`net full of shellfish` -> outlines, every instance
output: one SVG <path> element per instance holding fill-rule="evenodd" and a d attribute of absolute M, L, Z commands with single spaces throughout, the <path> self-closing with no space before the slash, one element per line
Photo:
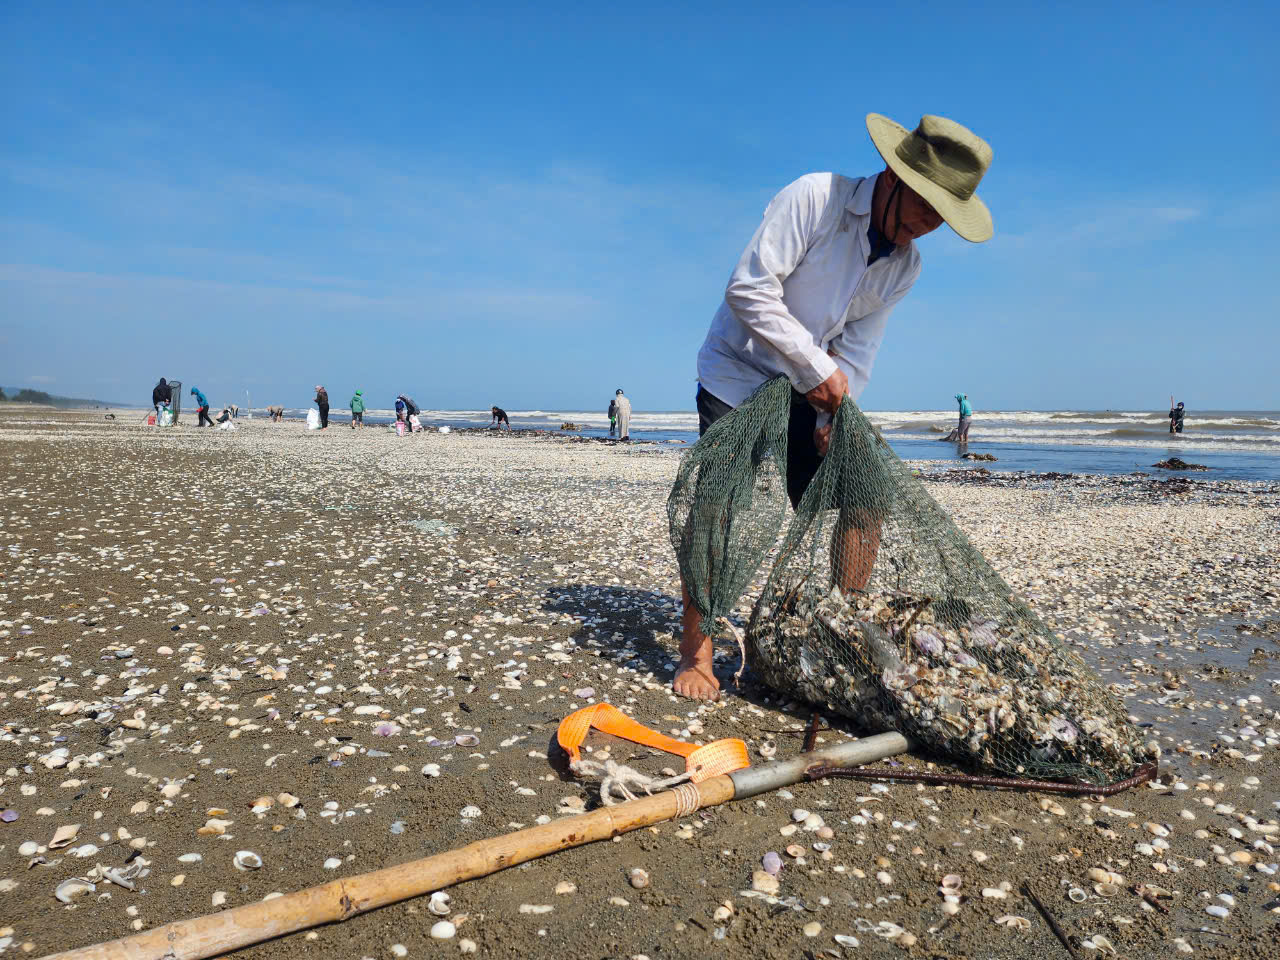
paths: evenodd
<path fill-rule="evenodd" d="M 872 731 L 896 730 L 945 759 L 1009 776 L 1106 784 L 1122 780 L 1153 759 L 1113 693 L 1012 591 L 849 399 L 835 416 L 829 450 L 778 545 L 786 510 L 785 477 L 790 384 L 775 379 L 711 428 L 685 458 L 668 504 L 671 533 L 689 595 L 709 625 L 727 614 L 772 550 L 778 551 L 745 633 L 747 660 L 755 677 L 774 689 L 851 719 Z"/>

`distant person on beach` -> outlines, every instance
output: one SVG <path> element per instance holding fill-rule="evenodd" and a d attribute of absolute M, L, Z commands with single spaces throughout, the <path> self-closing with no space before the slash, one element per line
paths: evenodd
<path fill-rule="evenodd" d="M 821 463 L 830 441 L 830 420 L 846 395 L 856 401 L 866 386 L 893 307 L 908 293 L 920 273 L 920 258 L 913 241 L 947 222 L 965 240 L 982 243 L 993 235 L 992 218 L 975 191 L 993 156 L 989 145 L 966 128 L 943 117 L 925 115 L 913 132 L 876 113 L 865 118 L 870 136 L 886 166 L 870 177 L 849 178 L 831 173 L 807 174 L 783 189 L 769 204 L 761 223 L 733 271 L 698 357 L 697 407 L 701 434 L 775 376 L 786 375 L 792 386 L 786 472 L 789 499 L 797 504 Z M 863 508 L 843 514 L 834 531 L 844 560 L 834 572 L 845 590 L 865 588 L 878 553 L 883 514 Z M 712 642 L 701 630 L 701 616 L 684 586 L 683 633 L 673 691 L 700 701 L 719 697 L 719 684 L 712 670 Z"/>
<path fill-rule="evenodd" d="M 217 424 L 221 424 L 229 422 L 232 418 L 233 414 L 232 410 L 230 406 L 224 406 L 220 413 L 220 414 L 216 421 Z"/>
<path fill-rule="evenodd" d="M 623 389 L 617 388 L 614 401 L 618 426 L 618 436 L 620 440 L 629 440 L 629 424 L 631 413 L 631 405 L 629 399 L 623 393 Z"/>
<path fill-rule="evenodd" d="M 959 419 L 955 439 L 960 442 L 967 442 L 972 415 L 972 409 L 966 394 L 960 394 L 954 395 L 959 405 Z"/>
<path fill-rule="evenodd" d="M 504 423 L 507 430 L 511 431 L 511 425 L 506 411 L 501 408 L 496 406 L 491 406 L 491 419 L 490 428 L 496 425 L 500 430 Z"/>
<path fill-rule="evenodd" d="M 402 394 L 397 397 L 405 406 L 406 416 L 416 416 L 420 415 L 420 409 L 411 397 Z"/>
<path fill-rule="evenodd" d="M 282 405 L 274 405 L 265 407 L 270 418 L 274 422 L 278 422 L 282 421 L 284 409 Z"/>
<path fill-rule="evenodd" d="M 202 427 L 207 424 L 212 427 L 213 423 L 209 416 L 209 405 L 207 400 L 203 394 L 197 387 L 193 386 L 190 391 L 190 394 L 196 397 L 198 420 L 197 426 Z"/>
<path fill-rule="evenodd" d="M 1171 408 L 1169 414 L 1169 434 L 1177 433 L 1182 434 L 1185 416 L 1185 408 L 1183 402 L 1177 402 L 1175 407 L 1174 398 L 1171 394 Z"/>
<path fill-rule="evenodd" d="M 318 405 L 321 425 L 320 429 L 326 429 L 328 425 L 329 401 L 328 394 L 324 387 L 320 385 L 315 385 L 316 395 L 313 402 Z"/>
<path fill-rule="evenodd" d="M 609 436 L 614 438 L 616 430 L 617 410 L 616 394 L 615 398 L 611 398 L 610 404 L 608 408 L 607 414 L 609 421 Z"/>
<path fill-rule="evenodd" d="M 165 378 L 162 377 L 152 391 L 152 397 L 153 407 L 158 416 L 160 404 L 167 404 L 171 403 L 172 397 L 171 389 Z"/>
<path fill-rule="evenodd" d="M 356 430 L 357 422 L 363 429 L 363 415 L 365 408 L 362 391 L 356 390 L 350 402 L 350 408 L 352 416 L 351 423 L 351 428 Z"/>

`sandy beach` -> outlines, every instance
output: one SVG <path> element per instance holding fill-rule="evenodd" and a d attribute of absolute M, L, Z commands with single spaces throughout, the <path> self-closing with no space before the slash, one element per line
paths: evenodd
<path fill-rule="evenodd" d="M 665 507 L 679 454 L 651 447 L 456 433 L 398 438 L 383 428 L 308 433 L 299 422 L 240 421 L 238 431 L 144 428 L 139 416 L 0 407 L 0 903 L 0 953 L 42 956 L 405 861 L 595 806 L 593 791 L 568 775 L 553 736 L 560 718 L 586 704 L 606 700 L 653 728 L 688 740 L 743 737 L 755 763 L 796 753 L 809 710 L 750 682 L 735 688 L 736 646 L 718 653 L 722 701 L 698 705 L 669 694 L 681 612 Z M 240 951 L 243 957 L 639 957 L 1067 957 L 1020 887 L 1028 878 L 1082 956 L 1274 958 L 1280 907 L 1280 489 L 1264 483 L 1142 476 L 1053 478 L 960 471 L 920 463 L 931 492 L 1021 596 L 1095 667 L 1164 756 L 1158 781 L 1105 800 L 895 783 L 814 782 L 554 856 L 450 889 L 445 917 L 421 899 Z M 655 775 L 679 760 L 601 737 L 589 743 Z M 785 861 L 773 898 L 750 895 L 752 873 L 771 850 Z M 813 833 L 787 831 L 796 809 L 818 813 L 834 834 L 823 851 Z M 124 870 L 127 883 L 55 889 L 98 868 Z M 939 882 L 960 875 L 960 910 L 946 914 Z M 1136 883 L 1164 889 L 1162 913 L 1129 891 Z M 1119 873 L 1118 889 L 1096 888 L 1090 869 Z M 833 720 L 821 743 L 863 735 Z M 237 851 L 257 853 L 259 869 L 236 869 Z M 937 758 L 905 756 L 904 769 L 924 769 Z M 455 925 L 450 940 L 430 935 L 443 919 Z M 651 878 L 641 890 L 628 883 L 635 867 Z"/>

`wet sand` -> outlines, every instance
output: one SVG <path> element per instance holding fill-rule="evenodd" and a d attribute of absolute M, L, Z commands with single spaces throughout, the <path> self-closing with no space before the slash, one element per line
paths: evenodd
<path fill-rule="evenodd" d="M 678 579 L 666 537 L 665 501 L 678 460 L 649 446 L 569 443 L 546 437 L 423 434 L 400 440 L 383 429 L 307 431 L 298 423 L 241 422 L 237 432 L 145 429 L 125 416 L 0 409 L 0 807 L 17 818 L 0 824 L 0 950 L 37 956 L 405 861 L 594 805 L 591 790 L 568 777 L 552 744 L 557 721 L 583 704 L 606 699 L 652 727 L 691 739 L 745 738 L 754 762 L 799 751 L 800 737 L 763 731 L 802 728 L 809 712 L 749 683 L 735 690 L 736 648 L 718 654 L 723 701 L 699 706 L 669 695 L 679 616 Z M 850 781 L 808 784 L 542 860 L 449 890 L 453 940 L 435 940 L 425 899 L 241 951 L 256 958 L 439 956 L 470 950 L 491 957 L 1067 956 L 1019 888 L 1027 878 L 1085 956 L 1148 956 L 1271 957 L 1280 927 L 1280 824 L 1280 494 L 1266 486 L 1193 480 L 1175 489 L 1152 478 L 994 479 L 938 471 L 929 488 L 1020 594 L 1097 668 L 1164 753 L 1161 781 L 1106 800 Z M 132 889 L 103 882 L 62 905 L 54 888 L 99 867 L 143 871 Z M 742 895 L 769 850 L 785 860 L 775 901 Z M 808 832 L 782 836 L 796 807 L 819 813 L 835 834 L 824 854 Z M 678 760 L 615 742 L 612 756 L 654 773 Z M 960 911 L 945 915 L 938 882 L 949 873 L 962 877 Z M 1136 882 L 1170 891 L 1164 916 L 1127 891 Z M 1114 897 L 1095 893 L 1090 867 L 1124 875 Z M 261 856 L 261 869 L 236 870 L 239 850 Z M 49 846 L 59 826 L 80 825 L 67 845 Z M 634 867 L 650 873 L 644 890 L 627 883 Z M 1008 883 L 1005 899 L 982 896 Z"/>

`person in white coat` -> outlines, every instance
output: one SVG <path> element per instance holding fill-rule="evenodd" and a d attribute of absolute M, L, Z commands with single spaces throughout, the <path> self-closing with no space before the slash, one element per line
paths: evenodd
<path fill-rule="evenodd" d="M 618 427 L 618 437 L 622 440 L 629 440 L 629 424 L 631 413 L 631 405 L 629 399 L 623 393 L 620 387 L 616 392 L 614 401 L 616 409 L 616 415 Z"/>

